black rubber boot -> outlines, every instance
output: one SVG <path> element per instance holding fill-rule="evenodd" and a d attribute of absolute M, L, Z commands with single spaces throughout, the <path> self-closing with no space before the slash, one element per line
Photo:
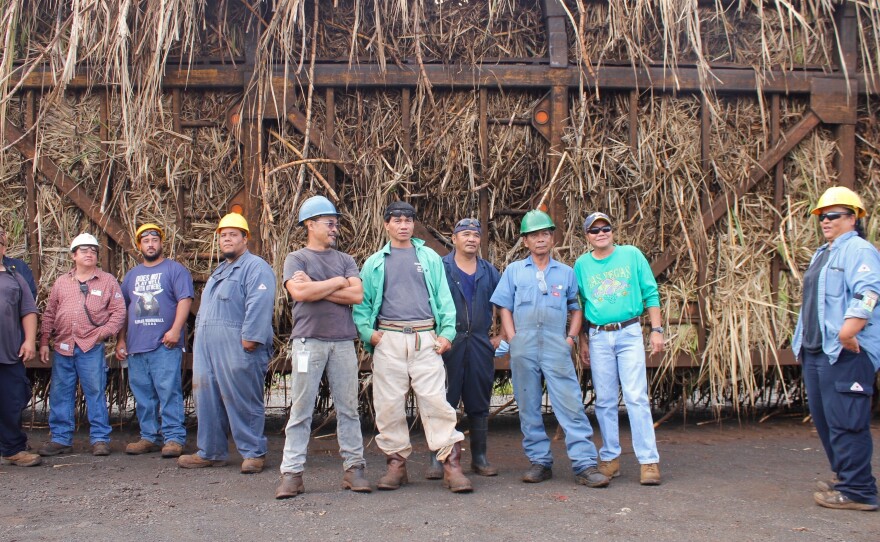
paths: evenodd
<path fill-rule="evenodd" d="M 425 474 L 425 478 L 429 480 L 439 480 L 443 478 L 444 471 L 443 466 L 437 459 L 435 451 L 429 451 L 430 459 L 431 463 Z"/>
<path fill-rule="evenodd" d="M 488 460 L 487 455 L 488 417 L 470 417 L 470 443 L 472 460 L 471 465 L 472 471 L 482 476 L 494 476 L 498 474 L 497 468 L 491 465 Z"/>

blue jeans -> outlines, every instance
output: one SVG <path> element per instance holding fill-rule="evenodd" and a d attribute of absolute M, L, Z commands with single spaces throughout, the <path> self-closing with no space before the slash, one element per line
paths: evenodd
<path fill-rule="evenodd" d="M 183 445 L 186 440 L 186 431 L 184 425 L 184 403 L 182 391 L 181 372 L 182 350 L 178 348 L 169 348 L 161 345 L 153 351 L 128 355 L 129 384 L 135 399 L 141 438 L 154 443 L 173 442 Z"/>
<path fill-rule="evenodd" d="M 326 371 L 337 420 L 337 437 L 341 454 L 344 460 L 343 469 L 348 469 L 355 466 L 364 466 L 363 443 L 358 407 L 358 361 L 353 341 L 329 341 L 295 338 L 291 340 L 290 354 L 292 361 L 291 410 L 289 421 L 287 425 L 281 472 L 302 472 L 306 461 L 307 449 L 311 433 L 311 423 L 322 374 Z M 297 371 L 297 352 L 309 351 L 308 372 L 302 373 Z"/>
<path fill-rule="evenodd" d="M 50 401 L 49 424 L 52 441 L 70 447 L 73 442 L 73 433 L 75 429 L 75 411 L 76 385 L 78 379 L 84 395 L 90 427 L 90 443 L 109 442 L 111 430 L 109 423 L 109 414 L 106 399 L 107 368 L 104 356 L 105 349 L 104 344 L 100 343 L 87 352 L 83 352 L 79 347 L 75 347 L 73 356 L 67 356 L 54 352 L 50 389 Z"/>
<path fill-rule="evenodd" d="M 539 329 L 519 330 L 510 342 L 510 362 L 515 399 L 519 408 L 519 416 L 525 454 L 531 463 L 551 467 L 553 463 L 549 439 L 543 422 L 541 407 L 544 390 L 541 381 L 543 375 L 555 415 L 565 434 L 566 447 L 575 475 L 597 464 L 597 452 L 592 440 L 592 428 L 584 410 L 581 390 L 571 356 L 571 349 L 562 334 Z"/>
<path fill-rule="evenodd" d="M 602 435 L 603 445 L 599 453 L 601 460 L 608 461 L 619 456 L 621 452 L 618 423 L 619 391 L 622 390 L 631 428 L 633 449 L 640 464 L 658 463 L 659 459 L 647 387 L 644 339 L 640 325 L 633 324 L 619 330 L 611 331 L 589 329 L 590 366 L 596 401 L 595 410 Z"/>

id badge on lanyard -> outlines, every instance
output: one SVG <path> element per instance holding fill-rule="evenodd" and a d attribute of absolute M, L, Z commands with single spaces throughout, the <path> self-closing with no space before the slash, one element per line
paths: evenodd
<path fill-rule="evenodd" d="M 309 351 L 304 349 L 305 347 L 305 339 L 299 339 L 303 349 L 296 352 L 296 369 L 298 373 L 307 373 L 308 369 L 310 353 Z"/>

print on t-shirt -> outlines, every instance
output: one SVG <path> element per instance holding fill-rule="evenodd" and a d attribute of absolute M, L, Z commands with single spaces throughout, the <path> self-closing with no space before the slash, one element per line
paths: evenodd
<path fill-rule="evenodd" d="M 597 302 L 603 302 L 614 303 L 619 299 L 629 295 L 631 287 L 630 283 L 631 271 L 628 267 L 618 267 L 596 275 L 589 277 L 589 285 L 593 299 Z"/>
<path fill-rule="evenodd" d="M 158 295 L 163 292 L 161 281 L 162 272 L 140 275 L 136 277 L 134 288 L 132 294 L 138 298 L 135 308 L 135 324 L 140 325 L 157 325 L 165 321 L 160 315 L 160 305 Z"/>

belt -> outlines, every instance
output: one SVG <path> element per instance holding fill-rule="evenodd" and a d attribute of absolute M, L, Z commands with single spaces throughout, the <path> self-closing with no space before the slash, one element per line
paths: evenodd
<path fill-rule="evenodd" d="M 616 323 L 612 323 L 603 325 L 597 325 L 589 324 L 589 329 L 596 329 L 606 331 L 616 331 L 624 328 L 632 324 L 636 323 L 640 321 L 640 317 L 635 317 L 628 320 Z"/>
<path fill-rule="evenodd" d="M 411 325 L 407 322 L 401 323 L 386 321 L 380 321 L 378 327 L 379 330 L 397 332 L 407 334 L 415 334 L 415 348 L 417 351 L 421 349 L 421 342 L 418 333 L 420 332 L 433 331 L 435 327 L 434 323 L 419 325 Z"/>
<path fill-rule="evenodd" d="M 385 321 L 379 323 L 378 329 L 385 331 L 393 331 L 408 334 L 413 334 L 418 332 L 431 331 L 436 327 L 432 324 L 428 325 L 428 324 L 418 326 L 414 326 L 405 324 L 401 324 Z"/>

